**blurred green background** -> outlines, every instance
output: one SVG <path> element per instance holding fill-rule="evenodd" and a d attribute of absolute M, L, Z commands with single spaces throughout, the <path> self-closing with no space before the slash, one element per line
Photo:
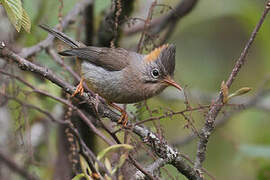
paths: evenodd
<path fill-rule="evenodd" d="M 174 33 L 168 42 L 176 44 L 177 49 L 175 79 L 183 86 L 187 86 L 187 93 L 191 100 L 191 104 L 195 107 L 199 104 L 209 104 L 210 102 L 191 95 L 193 91 L 214 95 L 219 91 L 221 82 L 226 80 L 250 35 L 261 15 L 264 8 L 265 0 L 228 0 L 224 1 L 210 0 L 199 1 L 194 10 L 180 21 Z M 224 125 L 218 128 L 211 137 L 208 146 L 207 156 L 204 166 L 216 179 L 223 180 L 234 179 L 249 180 L 258 179 L 263 180 L 270 179 L 270 124 L 268 108 L 266 102 L 266 109 L 252 108 L 237 113 Z M 266 79 L 270 69 L 270 55 L 269 51 L 270 41 L 270 17 L 268 17 L 260 31 L 249 53 L 245 64 L 230 90 L 232 92 L 242 87 L 251 87 L 253 91 L 242 97 L 247 98 L 255 95 L 260 84 Z M 32 34 L 20 33 L 19 43 L 23 46 L 35 44 L 46 37 L 46 33 L 36 26 L 41 22 L 52 26 L 58 23 L 57 17 L 59 2 L 54 0 L 28 0 L 24 2 L 24 7 L 30 16 L 32 23 Z M 182 116 L 176 116 L 171 119 L 167 118 L 161 120 L 165 137 L 172 143 L 192 133 L 190 129 L 184 128 L 186 121 Z M 168 108 L 179 111 L 184 109 L 183 101 L 163 98 L 171 93 L 176 93 L 169 87 L 162 95 L 151 99 L 148 103 L 152 109 L 164 109 Z M 47 133 L 50 134 L 49 138 L 50 146 L 40 148 L 40 153 L 44 158 L 49 151 L 52 159 L 56 156 L 56 127 L 52 127 Z M 145 17 L 151 1 L 138 0 L 135 4 L 134 17 Z M 183 146 L 175 146 L 181 152 L 188 155 L 191 159 L 195 159 L 197 143 L 197 139 Z M 101 14 L 110 6 L 110 0 L 97 0 L 95 6 L 96 26 L 101 18 Z M 44 53 L 37 57 L 37 61 L 53 69 L 67 78 L 69 77 L 63 74 L 64 70 L 55 65 Z M 41 102 L 41 106 L 53 110 L 57 109 L 56 103 L 44 98 L 31 100 Z M 192 117 L 197 128 L 201 127 L 204 122 L 203 112 L 193 112 Z M 139 41 L 139 35 L 135 35 L 122 42 L 123 47 L 132 48 Z M 45 165 L 38 168 L 33 166 L 34 171 L 39 170 L 41 177 L 49 176 L 50 168 Z M 77 1 L 64 1 L 64 14 L 70 10 Z M 46 86 L 50 85 L 49 92 L 60 95 L 60 89 L 47 82 Z M 172 166 L 165 166 L 173 176 L 178 175 L 179 179 L 183 179 Z M 166 0 L 158 2 L 172 6 L 179 1 L 176 0 Z M 40 115 L 33 113 L 31 121 L 37 120 Z M 29 77 L 29 80 L 41 86 L 45 82 L 39 83 Z M 225 113 L 231 114 L 231 108 L 225 108 Z M 129 110 L 134 111 L 133 105 L 128 105 Z M 38 10 L 39 5 L 43 7 L 42 12 Z M 142 117 L 148 117 L 146 110 Z M 97 149 L 103 149 L 102 142 Z M 152 123 L 146 123 L 151 128 Z M 264 101 L 270 100 L 264 97 Z M 50 160 L 46 160 L 47 166 Z"/>

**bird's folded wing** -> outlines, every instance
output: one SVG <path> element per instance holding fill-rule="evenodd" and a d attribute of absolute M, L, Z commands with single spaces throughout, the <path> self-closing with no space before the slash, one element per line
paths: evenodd
<path fill-rule="evenodd" d="M 126 67 L 129 63 L 129 57 L 128 59 L 129 52 L 126 50 L 122 48 L 107 48 L 93 47 L 89 46 L 91 47 L 79 48 L 72 48 L 72 49 L 61 52 L 59 52 L 60 55 L 67 56 L 75 56 L 82 60 L 84 60 L 96 65 L 104 68 L 110 71 L 119 71 Z"/>

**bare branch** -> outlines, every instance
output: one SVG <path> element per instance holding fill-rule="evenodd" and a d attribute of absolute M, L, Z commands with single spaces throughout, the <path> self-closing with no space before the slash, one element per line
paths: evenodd
<path fill-rule="evenodd" d="M 150 146 L 160 158 L 169 159 L 170 164 L 174 166 L 184 175 L 189 179 L 202 179 L 197 173 L 183 158 L 178 155 L 179 153 L 170 146 L 165 142 L 160 141 L 160 140 L 154 133 L 150 131 L 146 128 L 142 126 L 134 126 L 132 129 L 134 133 L 135 133 L 147 142 L 150 142 Z M 4 46 L 0 46 L 0 55 L 4 57 L 9 58 L 19 65 L 19 67 L 23 70 L 29 71 L 33 73 L 37 74 L 47 79 L 61 87 L 66 93 L 73 94 L 75 91 L 75 87 L 64 81 L 60 78 L 47 69 L 32 63 L 14 53 Z M 98 107 L 98 112 L 101 117 L 107 117 L 114 122 L 118 122 L 120 116 L 116 113 L 103 104 L 97 102 L 95 97 L 91 96 L 91 94 L 84 93 L 82 96 L 78 94 L 77 97 L 88 104 L 93 108 Z M 103 135 L 79 109 L 68 102 L 60 98 L 61 102 L 77 111 L 79 115 L 94 132 L 106 142 L 111 145 L 114 144 L 113 142 Z M 132 127 L 132 123 L 129 123 Z"/>
<path fill-rule="evenodd" d="M 217 116 L 224 105 L 223 100 L 223 96 L 222 92 L 220 92 L 218 97 L 213 104 L 210 109 L 207 115 L 205 124 L 204 125 L 200 134 L 200 139 L 198 143 L 197 152 L 195 163 L 195 168 L 197 169 L 201 169 L 203 161 L 205 160 L 207 144 L 210 136 L 212 132 L 214 129 L 214 123 Z M 238 74 L 243 64 L 245 63 L 247 54 L 256 36 L 264 21 L 266 16 L 268 13 L 270 9 L 270 1 L 267 1 L 267 3 L 264 10 L 262 15 L 258 23 L 254 29 L 252 33 L 250 38 L 245 46 L 245 47 L 238 60 L 237 60 L 235 65 L 225 85 L 229 88 Z"/>
<path fill-rule="evenodd" d="M 133 158 L 130 154 L 129 156 L 129 159 L 134 166 L 140 171 L 138 172 L 141 172 L 144 177 L 146 177 L 151 180 L 160 179 L 155 177 L 153 177 L 152 174 L 151 174 L 146 170 L 134 159 Z"/>
<path fill-rule="evenodd" d="M 179 2 L 174 9 L 172 9 L 170 13 L 159 18 L 153 20 L 148 27 L 148 29 L 152 34 L 156 34 L 160 32 L 165 28 L 168 27 L 168 24 L 176 24 L 179 20 L 190 12 L 196 5 L 198 1 L 199 0 L 180 0 Z M 129 28 L 125 29 L 125 34 L 127 35 L 131 35 L 133 34 L 144 30 L 144 24 L 141 23 L 135 26 L 132 26 L 132 28 Z"/>
<path fill-rule="evenodd" d="M 79 2 L 78 2 L 70 12 L 62 19 L 61 24 L 56 25 L 56 27 L 60 25 L 64 30 L 68 25 L 72 23 L 77 16 L 82 12 L 83 12 L 86 6 L 93 3 L 93 0 L 83 0 Z M 51 45 L 52 45 L 54 38 L 52 35 L 48 35 L 48 37 L 44 40 L 37 44 L 31 47 L 25 48 L 21 50 L 20 56 L 24 58 L 27 58 L 45 49 Z"/>
<path fill-rule="evenodd" d="M 225 115 L 219 118 L 218 117 L 214 123 L 214 124 L 216 128 L 214 130 L 217 128 L 222 126 L 230 120 L 233 116 L 250 108 L 256 107 L 260 109 L 269 108 L 269 107 L 264 106 L 260 103 L 262 99 L 264 99 L 265 96 L 269 95 L 270 91 L 270 90 L 261 90 L 261 91 L 257 93 L 254 97 L 249 98 L 246 103 L 240 103 L 243 108 L 241 108 L 234 110 L 229 113 L 225 113 Z M 195 134 L 191 134 L 179 140 L 177 140 L 173 141 L 173 145 L 179 147 L 183 146 L 195 139 L 197 137 Z M 202 132 L 200 131 L 199 133 L 201 134 Z M 266 110 L 269 111 L 269 109 Z"/>
<path fill-rule="evenodd" d="M 37 89 L 19 77 L 5 72 L 5 74 L 1 69 L 0 72 L 2 73 L 13 77 L 19 80 L 31 88 L 36 92 L 49 97 L 56 100 L 57 101 L 72 108 L 73 110 L 77 111 L 78 114 L 82 119 L 91 129 L 91 130 L 104 140 L 107 144 L 111 145 L 114 144 L 112 141 L 105 136 L 96 128 L 88 117 L 79 109 L 75 106 L 73 105 L 69 102 L 61 98 L 57 97 L 54 96 L 46 92 Z M 64 91 L 66 87 L 67 93 L 72 93 L 75 91 L 75 87 L 73 87 L 69 84 L 65 82 L 61 79 L 56 76 L 51 72 L 50 73 L 47 69 L 47 74 L 45 74 L 46 76 L 49 80 L 53 79 L 52 83 L 53 82 L 62 82 L 63 87 Z M 17 63 L 18 63 L 23 66 L 22 64 L 29 62 L 31 64 L 27 64 L 28 70 L 32 71 L 33 72 L 37 72 L 37 74 L 41 73 L 46 72 L 46 69 L 36 65 L 22 58 L 19 58 Z M 88 100 L 88 96 L 87 94 L 84 96 L 85 100 L 86 101 L 90 101 Z M 89 104 L 94 105 L 91 103 L 96 103 L 94 98 L 92 98 L 93 101 Z M 12 54 L 14 54 L 14 53 L 8 50 L 8 49 L 4 49 L 7 51 Z M 15 54 L 16 56 L 14 57 L 19 57 L 19 56 Z M 38 68 L 34 70 L 33 68 Z M 58 85 L 60 84 L 55 83 Z"/>
<path fill-rule="evenodd" d="M 142 47 L 144 39 L 146 32 L 146 31 L 148 28 L 152 19 L 152 14 L 157 3 L 157 0 L 156 0 L 154 1 L 153 1 L 148 11 L 148 14 L 146 20 L 144 24 L 144 28 L 142 33 L 141 34 L 141 38 L 140 36 L 139 42 L 137 48 L 137 52 L 140 53 L 142 52 Z"/>
<path fill-rule="evenodd" d="M 97 35 L 98 40 L 97 44 L 98 46 L 109 47 L 113 44 L 117 47 L 118 45 L 118 41 L 120 37 L 121 29 L 117 27 L 119 27 L 123 21 L 123 19 L 131 14 L 133 10 L 133 6 L 135 1 L 133 0 L 125 1 L 127 0 L 113 0 L 112 3 L 113 6 L 110 11 L 108 11 L 101 23 L 100 23 Z"/>
<path fill-rule="evenodd" d="M 164 159 L 168 159 L 168 163 L 174 166 L 175 168 L 189 179 L 192 180 L 200 180 L 202 179 L 194 169 L 189 165 L 185 161 L 179 154 L 179 152 L 173 148 L 166 142 L 160 140 L 154 133 L 147 129 L 141 126 L 135 126 L 132 131 L 142 138 L 141 139 L 145 142 L 148 142 L 149 146 L 153 149 L 157 156 Z"/>
<path fill-rule="evenodd" d="M 168 161 L 169 160 L 160 158 L 158 159 L 151 164 L 145 168 L 147 172 L 148 172 L 153 176 L 158 179 L 159 173 L 159 169 L 164 166 L 164 165 L 168 163 Z M 135 174 L 135 175 L 134 179 L 139 180 L 143 180 L 145 179 L 145 175 L 142 173 L 140 172 L 142 171 L 137 171 Z"/>

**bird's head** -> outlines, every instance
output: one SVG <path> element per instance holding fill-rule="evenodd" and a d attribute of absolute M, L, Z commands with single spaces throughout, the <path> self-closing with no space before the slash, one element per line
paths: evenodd
<path fill-rule="evenodd" d="M 169 86 L 173 86 L 180 90 L 181 91 L 182 90 L 181 86 L 174 81 L 173 78 L 175 66 L 175 52 L 176 50 L 175 45 L 170 44 L 166 44 L 156 49 L 155 49 L 147 55 L 145 55 L 143 60 L 145 65 L 144 78 L 144 82 L 147 83 L 152 84 L 154 87 L 159 88 L 162 90 L 167 87 Z"/>

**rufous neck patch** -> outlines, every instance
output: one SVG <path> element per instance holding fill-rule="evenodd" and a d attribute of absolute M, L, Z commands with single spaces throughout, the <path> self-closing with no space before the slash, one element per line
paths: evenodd
<path fill-rule="evenodd" d="M 169 45 L 170 44 L 165 44 L 161 46 L 157 48 L 156 48 L 147 55 L 146 54 L 145 59 L 147 62 L 151 62 L 157 59 L 160 54 L 165 47 L 166 49 Z"/>

